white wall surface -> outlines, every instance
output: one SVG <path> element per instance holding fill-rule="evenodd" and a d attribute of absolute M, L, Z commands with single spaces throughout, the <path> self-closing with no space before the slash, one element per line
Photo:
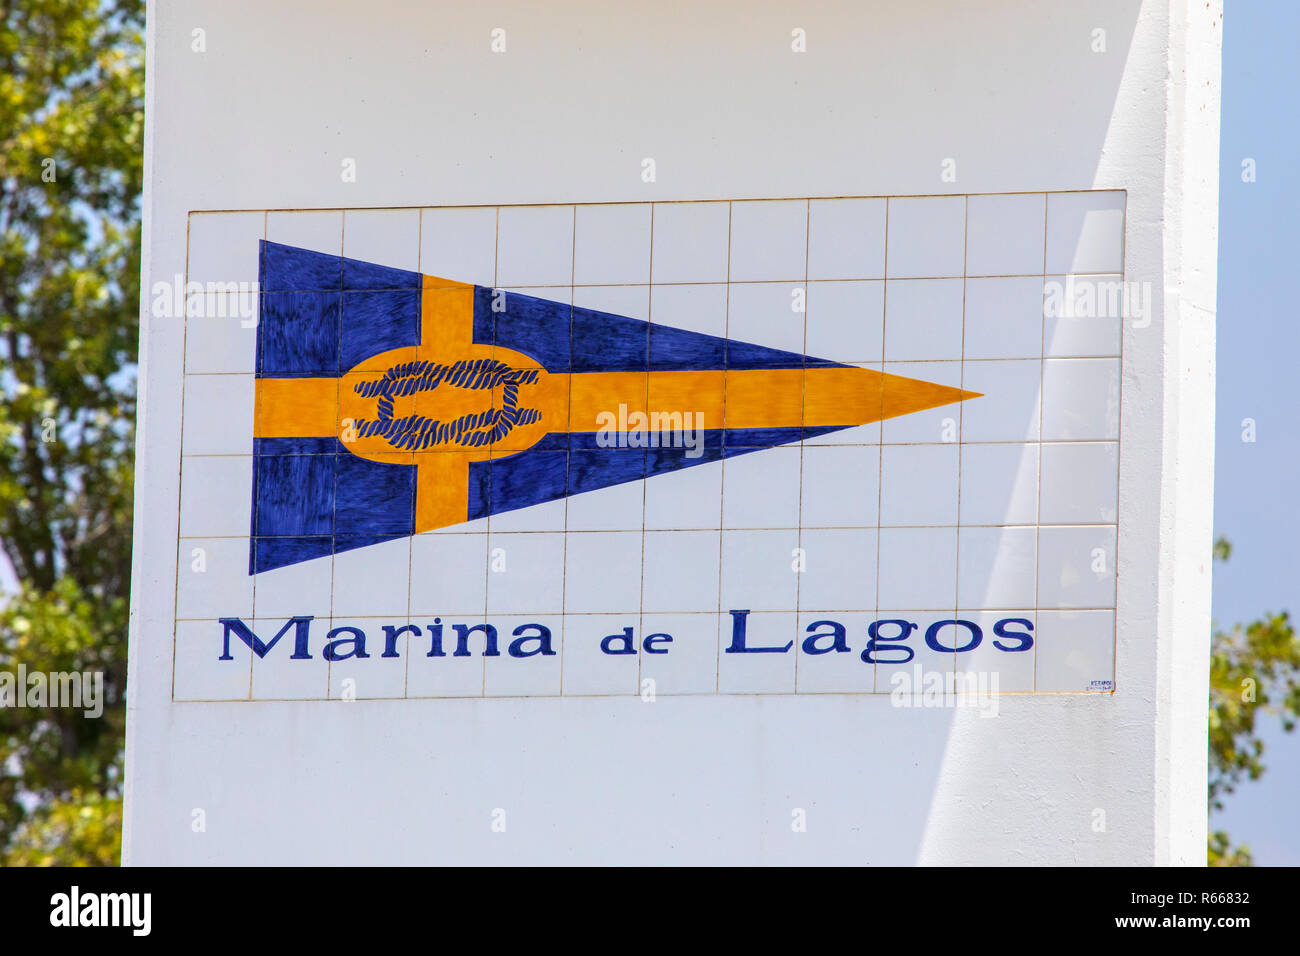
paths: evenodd
<path fill-rule="evenodd" d="M 829 3 L 807 8 L 733 2 L 612 8 L 594 3 L 447 5 L 214 1 L 150 5 L 145 286 L 185 271 L 187 217 L 192 210 L 581 202 L 1127 189 L 1125 277 L 1153 289 L 1153 321 L 1124 326 L 1115 696 L 1004 696 L 994 720 L 965 709 L 895 709 L 884 696 L 621 698 L 173 703 L 172 652 L 181 444 L 183 325 L 144 313 L 129 697 L 126 863 L 710 862 L 761 863 L 1198 863 L 1204 859 L 1205 700 L 1213 371 L 1219 4 L 1112 1 L 1081 5 L 1004 2 Z M 507 53 L 489 52 L 494 27 L 507 30 Z M 807 53 L 790 52 L 792 29 L 807 30 Z M 658 182 L 641 181 L 642 158 L 656 159 Z M 807 810 L 807 833 L 791 832 L 793 809 Z M 493 809 L 508 811 L 507 833 L 492 832 Z M 340 162 L 356 159 L 356 182 L 341 181 Z M 956 160 L 957 182 L 941 180 L 944 160 Z M 194 29 L 205 30 L 206 52 L 192 51 Z M 206 832 L 192 830 L 193 810 L 205 811 Z M 1093 52 L 1096 29 L 1105 30 L 1105 52 Z"/>

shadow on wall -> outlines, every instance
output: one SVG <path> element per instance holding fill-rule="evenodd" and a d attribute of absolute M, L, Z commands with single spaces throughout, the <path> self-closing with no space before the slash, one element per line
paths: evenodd
<path fill-rule="evenodd" d="M 1003 690 L 1084 690 L 1088 675 L 1111 676 L 1114 640 L 1093 639 L 1096 634 L 1113 634 L 1114 612 L 1043 609 L 1113 605 L 1115 590 L 1115 530 L 1104 526 L 1117 520 L 1118 447 L 1095 439 L 1118 439 L 1119 344 L 1126 315 L 1136 305 L 1135 321 L 1152 321 L 1150 295 L 1128 302 L 1120 292 L 1123 314 L 1044 318 L 1044 372 L 1037 391 L 1038 409 L 1022 418 L 1027 437 L 1037 432 L 1044 444 L 1025 444 L 1015 479 L 1003 483 L 1004 495 L 982 499 L 979 510 L 1000 512 L 1002 524 L 1015 525 L 1028 495 L 1044 528 L 1019 533 L 990 529 L 998 540 L 983 542 L 989 560 L 976 594 L 959 582 L 958 606 L 1005 607 L 1017 603 L 1015 581 L 1032 567 L 1037 641 L 1029 674 L 1003 676 Z M 977 710 L 954 709 L 914 863 L 943 863 L 1126 862 L 1139 842 L 1115 839 L 1116 822 L 1095 816 L 1105 803 L 1103 769 L 1116 761 L 1111 734 L 1099 734 L 1094 710 L 1114 703 L 1106 695 L 1095 698 L 1004 698 L 999 719 L 984 721 Z M 1072 144 L 1060 152 L 1061 188 L 1092 189 L 1135 28 L 1137 9 L 1113 9 L 1089 14 L 1107 28 L 1108 57 L 1094 57 L 1076 42 L 1067 54 L 1057 48 L 1057 72 L 1091 71 L 1097 85 L 1085 102 L 1073 102 L 1071 111 L 1053 110 L 1036 133 L 1047 141 Z M 1073 293 L 1076 285 L 1123 288 L 1123 257 L 1124 193 L 1048 199 L 1045 280 Z M 1013 821 L 1001 833 L 986 832 L 975 823 L 995 800 L 1000 820 Z M 1101 582 L 1093 581 L 1087 564 L 1096 547 L 1104 551 L 1109 565 Z M 1020 756 L 1041 752 L 1042 741 L 1061 754 L 1063 765 Z M 965 574 L 968 533 L 963 529 L 959 565 Z M 1070 19 L 1075 13 L 1042 10 L 1033 15 Z M 1047 56 L 1050 50 L 1035 48 L 1019 55 Z M 1026 736 L 1041 743 L 1032 750 L 1021 745 Z M 982 486 L 992 496 L 996 482 Z M 1063 792 L 1064 779 L 1076 785 Z"/>

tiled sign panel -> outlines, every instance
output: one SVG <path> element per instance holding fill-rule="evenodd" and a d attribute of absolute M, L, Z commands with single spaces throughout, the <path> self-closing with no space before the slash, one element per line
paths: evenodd
<path fill-rule="evenodd" d="M 194 212 L 189 219 L 188 274 L 153 309 L 187 316 L 173 695 L 177 701 L 682 694 L 892 693 L 927 674 L 953 675 L 1000 693 L 1113 691 L 1121 332 L 1124 193 L 1073 193 L 318 211 Z"/>

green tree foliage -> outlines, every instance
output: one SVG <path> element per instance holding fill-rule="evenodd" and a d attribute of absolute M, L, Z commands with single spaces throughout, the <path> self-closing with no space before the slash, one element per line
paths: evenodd
<path fill-rule="evenodd" d="M 0 608 L 0 671 L 102 671 L 107 702 L 102 719 L 87 719 L 79 709 L 0 708 L 0 861 L 11 863 L 116 863 L 120 844 L 120 797 L 131 528 L 133 427 L 139 290 L 139 216 L 143 123 L 143 6 L 140 0 L 0 0 L 0 546 L 18 584 Z"/>
<path fill-rule="evenodd" d="M 1286 732 L 1293 730 L 1300 712 L 1300 642 L 1287 612 L 1266 615 L 1246 625 L 1238 625 L 1228 632 L 1214 631 L 1210 667 L 1209 749 L 1209 779 L 1208 796 L 1211 811 L 1222 809 L 1224 795 L 1232 793 L 1242 781 L 1258 779 L 1264 771 L 1264 745 L 1257 732 L 1256 721 L 1260 712 L 1278 716 Z M 1212 866 L 1239 866 L 1252 864 L 1249 847 L 1233 847 L 1229 837 L 1223 830 L 1211 833 L 1207 859 Z M 1227 561 L 1231 548 L 1222 537 L 1215 543 L 1214 558 Z"/>

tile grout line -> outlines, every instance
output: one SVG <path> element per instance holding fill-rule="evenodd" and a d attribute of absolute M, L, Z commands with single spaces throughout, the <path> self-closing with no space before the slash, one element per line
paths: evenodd
<path fill-rule="evenodd" d="M 415 519 L 418 513 L 418 465 L 413 480 L 412 521 L 413 533 L 410 540 L 408 560 L 407 615 L 406 625 L 414 626 L 412 609 L 415 580 L 414 569 L 414 545 L 419 532 Z M 421 277 L 420 303 L 421 325 L 423 320 L 424 297 L 422 263 L 423 229 L 423 208 L 418 210 L 416 243 L 417 255 L 416 271 Z M 409 699 L 409 685 L 411 632 L 407 630 L 405 634 L 406 642 L 406 651 L 404 663 L 403 688 L 402 699 Z"/>
<path fill-rule="evenodd" d="M 259 300 L 259 321 L 256 333 L 254 364 L 254 429 L 256 425 L 258 409 L 257 391 L 256 387 L 258 363 L 262 356 L 258 350 L 261 341 L 260 304 Z M 257 456 L 254 454 L 252 463 L 254 482 L 254 488 L 250 490 L 251 513 L 250 518 L 250 527 L 257 521 L 256 508 L 256 480 Z M 253 700 L 254 656 L 250 648 L 249 659 L 249 684 L 248 699 Z M 255 626 L 257 619 L 257 579 L 254 575 L 252 617 Z M 269 213 L 263 212 L 263 241 L 269 241 Z M 259 266 L 259 280 L 262 267 L 260 246 L 259 248 L 258 262 Z M 249 546 L 255 553 L 256 539 Z M 332 587 L 332 554 L 331 556 L 331 589 Z"/>
<path fill-rule="evenodd" d="M 715 694 L 720 693 L 720 689 L 723 598 L 723 569 L 725 561 L 725 544 L 726 436 L 727 381 L 728 353 L 724 348 L 724 365 L 722 408 L 723 419 L 719 463 L 720 467 L 718 581 L 715 664 Z M 731 292 L 731 259 L 733 204 L 728 202 L 726 286 L 724 317 L 724 339 L 729 341 Z"/>
<path fill-rule="evenodd" d="M 567 549 L 569 526 L 569 477 L 572 465 L 571 432 L 565 459 L 564 533 L 562 537 L 561 631 L 559 696 L 564 696 L 564 679 L 568 612 L 567 599 Z M 569 422 L 567 427 L 572 428 L 572 389 L 574 283 L 576 279 L 576 256 L 577 204 L 572 205 L 571 233 L 569 304 L 570 319 L 569 331 Z"/>
<path fill-rule="evenodd" d="M 951 192 L 884 195 L 832 195 L 828 196 L 740 197 L 729 199 L 697 199 L 659 200 L 660 205 L 714 205 L 726 202 L 778 202 L 800 201 L 807 198 L 822 200 L 894 199 L 948 199 L 965 196 L 998 197 L 1043 195 L 1043 190 L 1012 190 L 1008 191 L 964 194 Z M 373 212 L 424 209 L 469 210 L 501 208 L 498 204 L 482 203 L 438 206 L 400 205 L 361 207 L 281 207 L 266 210 L 246 208 L 215 208 L 190 210 L 189 215 L 207 215 L 258 212 L 292 213 L 297 212 L 318 213 L 348 210 Z M 627 200 L 614 200 L 579 203 L 561 202 L 505 204 L 505 208 L 539 208 L 574 205 L 593 207 L 631 205 Z M 1128 193 L 1126 188 L 1053 189 L 1055 195 L 1076 195 L 1106 193 Z"/>
<path fill-rule="evenodd" d="M 335 603 L 334 596 L 337 580 L 337 555 L 338 535 L 337 531 L 338 499 L 338 470 L 336 462 L 334 477 L 333 512 L 331 518 L 331 547 L 330 564 L 331 568 L 330 609 L 330 628 L 332 629 L 335 616 Z M 347 209 L 340 211 L 339 232 L 340 281 L 339 292 L 339 327 L 336 359 L 341 371 L 342 351 L 343 284 L 342 280 L 343 262 L 346 250 L 346 221 Z M 332 697 L 333 663 L 326 660 L 326 693 L 324 699 L 329 701 Z M 338 401 L 336 396 L 335 419 L 336 423 L 338 416 Z M 409 579 L 408 581 L 408 606 L 409 604 Z"/>
<path fill-rule="evenodd" d="M 1040 378 L 1039 382 L 1036 469 L 1036 492 L 1034 572 L 1034 609 L 1033 626 L 1037 635 L 1033 648 L 1033 676 L 1031 686 L 1033 692 L 1037 693 L 1038 673 L 1038 661 L 1041 638 L 1040 620 L 1039 569 L 1041 551 L 1043 443 L 1043 393 L 1045 376 L 1046 334 L 1045 308 L 1040 318 Z M 1043 193 L 1043 252 L 1042 267 L 1044 284 L 1046 280 L 1050 206 L 1050 194 Z"/>
<path fill-rule="evenodd" d="M 807 315 L 808 301 L 810 234 L 811 230 L 811 200 L 805 200 L 805 228 L 803 302 L 803 320 L 802 353 L 803 373 L 801 377 L 801 413 L 799 451 L 800 455 L 796 545 L 801 566 L 796 576 L 794 627 L 796 645 L 794 649 L 794 693 L 799 694 L 799 661 L 802 650 L 802 580 L 807 568 L 806 553 L 803 547 L 803 488 L 807 423 L 807 352 L 808 322 Z"/>
<path fill-rule="evenodd" d="M 1048 359 L 1056 363 L 1115 361 L 1121 358 L 1119 352 L 1076 355 L 1048 355 Z M 972 363 L 1021 363 L 1026 364 L 1039 361 L 1039 356 L 1008 355 L 967 359 Z M 250 378 L 254 373 L 246 372 L 191 372 L 186 374 L 188 379 L 241 378 Z M 907 359 L 889 359 L 890 365 L 932 365 L 955 364 L 957 359 Z M 844 358 L 839 364 L 863 366 L 875 366 L 883 364 L 881 359 L 870 357 Z M 213 457 L 221 453 L 185 453 L 194 457 Z M 1089 441 L 1090 439 L 1057 439 L 1054 441 Z M 933 281 L 957 281 L 962 277 L 950 277 L 946 279 Z M 1115 441 L 1115 439 L 1091 439 L 1095 441 Z M 721 285 L 721 283 L 705 283 L 704 285 Z M 907 444 L 910 442 L 895 442 L 895 444 Z M 249 453 L 227 453 L 245 455 Z"/>
<path fill-rule="evenodd" d="M 1123 387 L 1123 358 L 1125 333 L 1128 325 L 1122 304 L 1120 311 L 1119 348 L 1117 379 L 1118 403 L 1117 407 L 1115 441 L 1116 450 L 1115 509 L 1115 552 L 1113 556 L 1114 586 L 1111 599 L 1113 604 L 1112 621 L 1114 631 L 1112 639 L 1111 693 L 1116 692 L 1118 681 L 1118 576 L 1120 484 L 1122 472 L 1119 452 L 1122 433 Z M 1127 192 L 1125 192 L 1120 235 L 1120 277 L 1122 290 L 1127 290 Z M 1165 314 L 1162 309 L 1162 321 Z"/>
<path fill-rule="evenodd" d="M 884 417 L 879 422 L 879 439 L 877 447 L 877 504 L 874 620 L 879 620 L 880 610 L 880 590 L 883 518 L 884 452 Z M 881 334 L 881 363 L 880 412 L 883 417 L 884 405 L 884 383 L 888 310 L 889 271 L 888 262 L 889 238 L 890 200 L 885 198 L 884 248 L 884 258 L 882 270 L 885 276 L 882 287 Z M 872 693 L 878 693 L 879 667 L 873 658 L 872 665 Z"/>
<path fill-rule="evenodd" d="M 648 278 L 647 287 L 647 346 L 646 411 L 650 413 L 650 378 L 654 315 L 653 311 L 655 204 L 652 200 L 650 207 Z M 642 640 L 645 635 L 645 596 L 647 523 L 646 514 L 649 478 L 648 451 L 643 449 L 641 525 L 640 608 L 638 619 L 638 634 Z M 638 647 L 637 662 L 637 684 L 634 692 L 641 692 L 643 655 Z M 657 697 L 657 685 L 655 691 Z"/>
<path fill-rule="evenodd" d="M 1114 609 L 1108 604 L 1081 605 L 1058 608 L 1045 608 L 1044 611 L 1078 611 L 1109 612 Z M 815 610 L 831 613 L 866 613 L 874 611 L 872 607 L 840 606 Z M 1005 603 L 978 608 L 982 611 L 1023 611 L 1028 610 L 1023 603 Z M 393 615 L 386 615 L 375 612 L 350 616 L 350 621 L 379 622 L 392 619 Z M 686 616 L 702 616 L 715 614 L 714 610 L 669 609 L 658 613 Z M 570 617 L 599 617 L 618 616 L 616 612 L 602 611 L 571 611 Z M 951 606 L 941 607 L 911 607 L 909 611 L 932 613 L 947 612 L 952 610 Z M 788 610 L 768 610 L 750 611 L 753 616 L 788 614 Z M 478 623 L 477 610 L 447 615 L 451 617 L 468 618 Z M 186 617 L 178 619 L 182 622 L 205 622 L 213 620 L 207 617 Z M 524 614 L 509 612 L 502 615 L 509 617 L 529 616 Z"/>
<path fill-rule="evenodd" d="M 180 575 L 180 544 L 183 515 L 182 502 L 184 475 L 184 397 L 188 380 L 188 357 L 187 352 L 189 316 L 187 307 L 182 322 L 182 376 L 179 415 L 181 429 L 180 444 L 181 455 L 177 465 L 177 495 L 176 499 L 178 543 L 176 549 L 176 564 L 173 595 L 171 699 L 176 700 L 176 662 L 178 645 L 176 627 L 179 611 Z M 192 214 L 186 216 L 185 285 L 182 290 L 187 289 L 190 270 L 190 235 Z M 249 681 L 251 689 L 251 659 Z"/>
<path fill-rule="evenodd" d="M 593 289 L 638 287 L 648 284 L 640 282 L 575 282 L 572 286 L 561 283 L 535 283 L 502 285 L 504 291 L 518 291 L 526 289 L 565 289 L 572 288 Z M 808 282 L 813 285 L 854 284 L 868 282 L 884 282 L 886 277 L 874 275 L 845 278 L 808 278 Z M 908 283 L 964 278 L 959 273 L 950 274 L 889 276 L 889 281 Z M 804 281 L 802 276 L 788 276 L 783 278 L 736 280 L 736 285 L 756 285 L 779 286 Z M 679 280 L 655 282 L 651 284 L 667 287 L 687 287 L 721 285 L 717 280 L 699 280 Z M 1093 272 L 1080 271 L 1067 273 L 1048 273 L 1064 277 L 1099 279 L 1117 277 L 1121 274 L 1113 271 Z M 1029 273 L 975 273 L 970 278 L 992 279 L 1039 278 L 1039 274 Z M 309 289 L 277 291 L 319 291 Z"/>
<path fill-rule="evenodd" d="M 1066 522 L 1044 522 L 1042 527 L 1052 529 L 1115 528 L 1115 521 L 1070 521 Z M 953 529 L 953 524 L 891 523 L 882 526 L 891 530 L 930 529 Z M 226 534 L 222 535 L 188 535 L 180 537 L 178 541 L 233 541 L 246 539 L 246 535 Z M 969 523 L 962 526 L 969 528 L 1035 528 L 1035 522 L 1021 521 L 1002 524 L 992 523 Z M 853 525 L 810 524 L 805 526 L 805 530 L 873 530 L 877 525 Z M 648 531 L 716 532 L 721 529 L 716 525 L 653 528 Z M 761 525 L 745 526 L 737 530 L 756 531 L 797 531 L 799 526 L 795 524 L 781 525 Z M 559 534 L 558 530 L 541 529 L 498 532 L 521 535 Z M 475 537 L 484 535 L 483 531 L 424 533 L 438 533 L 440 537 Z M 608 534 L 609 530 L 574 528 L 569 534 L 585 535 Z M 295 535 L 264 535 L 271 540 L 299 537 Z M 854 448 L 863 446 L 838 445 L 834 446 L 811 446 L 817 448 Z M 1023 443 L 1005 443 L 1010 447 L 1034 446 L 1031 441 Z M 636 528 L 614 529 L 613 533 L 634 533 Z M 940 442 L 925 447 L 944 447 Z"/>
<path fill-rule="evenodd" d="M 959 401 L 957 426 L 956 523 L 955 530 L 954 603 L 954 619 L 958 618 L 961 608 L 961 489 L 965 401 Z M 961 336 L 960 349 L 960 386 L 965 390 L 965 354 L 967 294 L 969 245 L 969 208 L 970 198 L 968 194 L 964 199 Z M 958 662 L 954 652 L 952 664 L 952 676 L 955 682 Z"/>
<path fill-rule="evenodd" d="M 486 527 L 484 547 L 484 575 L 483 624 L 488 622 L 490 605 L 492 564 L 493 528 L 493 516 L 491 508 L 492 494 L 492 458 L 489 450 L 488 493 L 488 513 L 486 517 Z M 499 270 L 500 205 L 494 209 L 493 298 L 498 292 Z M 486 655 L 481 658 L 480 689 L 479 697 L 486 698 Z M 492 354 L 495 359 L 497 319 L 494 311 L 492 323 Z M 563 616 L 561 616 L 561 637 L 563 640 Z"/>
<path fill-rule="evenodd" d="M 1055 530 L 1078 529 L 1103 529 L 1116 527 L 1115 521 L 1072 521 L 1068 522 L 1044 522 L 1042 527 Z M 882 526 L 890 530 L 939 529 L 951 530 L 955 525 L 949 524 L 891 523 Z M 1021 521 L 1003 524 L 989 523 L 969 523 L 962 526 L 969 528 L 1002 528 L 1019 529 L 1036 527 L 1035 522 Z M 247 538 L 243 535 L 228 535 L 187 535 L 177 540 L 190 542 L 213 541 L 235 541 Z M 874 530 L 877 525 L 845 525 L 811 524 L 805 526 L 805 530 Z M 653 528 L 648 531 L 716 532 L 721 529 L 716 525 Z M 749 531 L 798 531 L 798 524 L 783 525 L 756 525 L 735 529 Z M 557 534 L 561 531 L 541 529 L 497 532 L 520 535 Z M 441 537 L 478 537 L 486 532 L 436 532 Z M 568 533 L 579 535 L 609 534 L 609 530 L 576 528 Z M 262 536 L 272 540 L 299 537 L 294 535 L 269 535 Z M 614 529 L 611 533 L 635 533 L 636 528 Z M 812 446 L 817 447 L 853 448 L 862 446 Z M 1032 442 L 1019 443 L 1019 447 L 1032 446 Z M 933 447 L 944 447 L 936 443 Z"/>

